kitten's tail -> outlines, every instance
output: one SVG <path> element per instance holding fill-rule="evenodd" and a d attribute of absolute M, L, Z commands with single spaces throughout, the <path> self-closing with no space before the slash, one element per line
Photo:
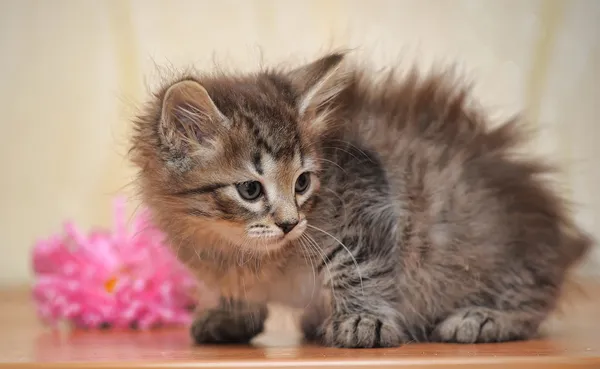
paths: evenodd
<path fill-rule="evenodd" d="M 567 267 L 567 271 L 561 288 L 561 292 L 555 312 L 559 315 L 564 315 L 566 312 L 582 306 L 586 306 L 591 302 L 600 302 L 600 278 L 592 273 L 585 272 L 595 268 L 582 268 L 584 263 L 594 263 L 594 261 L 586 257 L 590 252 L 595 241 L 590 235 L 576 227 L 572 226 L 567 228 L 563 233 L 564 251 L 563 257 Z"/>
<path fill-rule="evenodd" d="M 567 268 L 571 269 L 582 261 L 589 253 L 594 242 L 593 238 L 586 232 L 574 225 L 568 225 L 562 228 L 562 241 L 563 247 L 561 248 L 564 253 L 562 256 Z"/>

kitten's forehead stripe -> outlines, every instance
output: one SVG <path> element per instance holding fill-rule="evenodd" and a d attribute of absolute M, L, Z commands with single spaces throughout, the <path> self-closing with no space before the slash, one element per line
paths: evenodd
<path fill-rule="evenodd" d="M 275 149 L 267 142 L 264 135 L 262 134 L 260 126 L 250 115 L 244 114 L 245 121 L 246 121 L 252 133 L 254 141 L 259 148 L 266 151 L 272 155 L 275 153 Z"/>
<path fill-rule="evenodd" d="M 253 155 L 253 164 L 258 174 L 263 175 L 264 173 L 261 158 L 261 153 L 257 151 Z"/>
<path fill-rule="evenodd" d="M 237 124 L 245 124 L 252 139 L 258 148 L 275 157 L 291 160 L 297 147 L 301 145 L 301 134 L 297 122 L 296 96 L 290 83 L 276 75 L 266 73 L 266 78 L 255 81 L 238 81 L 236 94 L 233 95 L 221 85 L 214 85 L 208 86 L 209 93 L 214 99 L 217 107 L 221 108 L 226 115 L 231 116 L 235 115 L 243 119 L 232 119 Z M 274 104 L 268 99 L 284 100 L 284 104 Z"/>
<path fill-rule="evenodd" d="M 299 159 L 301 167 L 304 167 L 305 165 L 304 154 L 303 155 L 302 144 L 300 138 L 298 138 L 298 143 L 295 148 L 295 154 Z"/>
<path fill-rule="evenodd" d="M 296 149 L 300 144 L 300 134 L 293 114 L 282 109 L 278 109 L 267 107 L 261 107 L 243 113 L 242 115 L 257 145 L 271 155 L 280 158 L 291 159 Z"/>
<path fill-rule="evenodd" d="M 213 184 L 200 187 L 193 188 L 177 192 L 173 195 L 182 196 L 189 196 L 194 195 L 205 194 L 210 193 L 222 188 L 229 186 L 229 184 L 217 183 Z"/>

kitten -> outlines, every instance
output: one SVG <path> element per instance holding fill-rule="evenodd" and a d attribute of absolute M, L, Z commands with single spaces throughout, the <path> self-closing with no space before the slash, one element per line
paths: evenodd
<path fill-rule="evenodd" d="M 575 224 L 564 202 L 542 177 L 551 169 L 538 161 L 517 156 L 515 150 L 524 140 L 516 119 L 492 129 L 484 112 L 468 103 L 469 91 L 444 74 L 423 77 L 414 72 L 400 79 L 394 71 L 376 74 L 345 61 L 345 54 L 333 53 L 292 70 L 266 70 L 240 75 L 188 75 L 171 82 L 156 94 L 136 121 L 131 153 L 139 172 L 139 189 L 144 202 L 152 209 L 156 221 L 168 235 L 180 259 L 221 296 L 211 307 L 201 311 L 191 330 L 197 343 L 247 342 L 263 330 L 267 303 L 274 302 L 305 308 L 301 326 L 307 339 L 338 347 L 390 347 L 413 341 L 463 342 L 496 342 L 531 338 L 554 307 L 567 272 L 586 252 L 593 241 Z"/>

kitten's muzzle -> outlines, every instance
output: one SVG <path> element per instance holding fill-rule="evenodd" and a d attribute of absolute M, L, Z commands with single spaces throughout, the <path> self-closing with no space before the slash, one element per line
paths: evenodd
<path fill-rule="evenodd" d="M 276 225 L 284 232 L 282 233 L 287 234 L 289 233 L 298 225 L 299 221 L 297 220 L 291 220 L 293 221 L 277 222 Z"/>

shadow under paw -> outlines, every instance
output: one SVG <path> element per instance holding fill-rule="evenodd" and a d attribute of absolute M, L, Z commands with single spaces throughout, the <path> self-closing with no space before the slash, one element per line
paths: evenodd
<path fill-rule="evenodd" d="M 255 337 L 264 331 L 264 321 L 266 318 L 266 314 L 250 315 L 235 315 L 228 311 L 222 310 L 209 310 L 194 321 L 191 328 L 191 335 L 196 344 L 244 344 L 248 343 Z"/>

